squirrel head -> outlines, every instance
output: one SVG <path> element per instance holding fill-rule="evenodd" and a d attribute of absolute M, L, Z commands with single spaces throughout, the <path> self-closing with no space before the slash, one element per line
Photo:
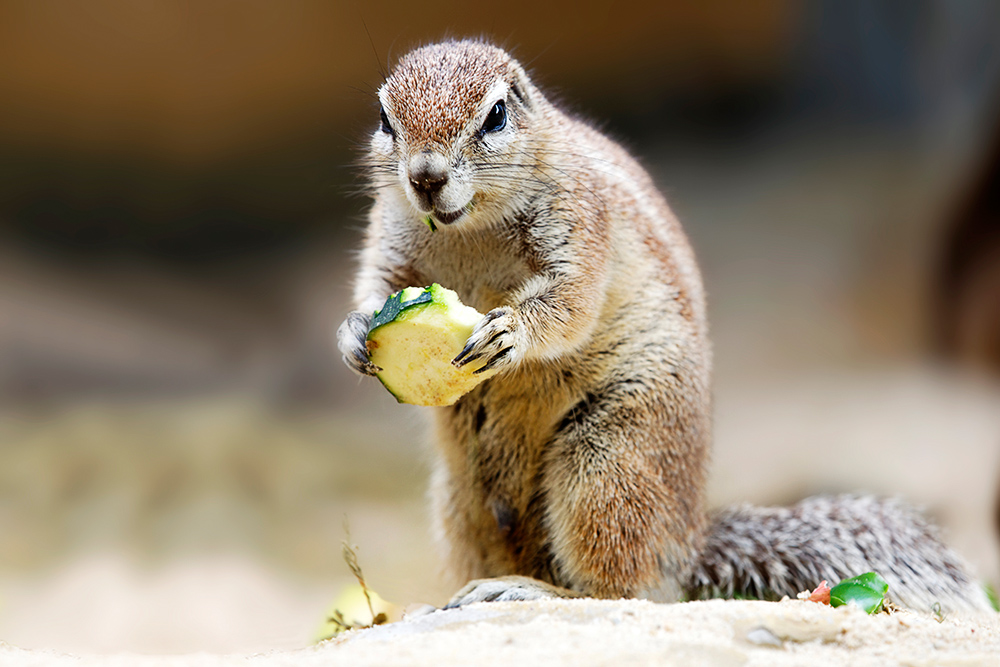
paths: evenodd
<path fill-rule="evenodd" d="M 535 106 L 542 100 L 520 65 L 503 50 L 481 41 L 448 41 L 423 47 L 404 55 L 379 91 L 380 123 L 371 140 L 368 167 L 376 190 L 404 196 L 416 220 L 431 218 L 441 225 L 466 225 L 478 219 L 505 215 L 518 208 L 531 189 L 524 185 L 538 180 L 530 166 Z"/>

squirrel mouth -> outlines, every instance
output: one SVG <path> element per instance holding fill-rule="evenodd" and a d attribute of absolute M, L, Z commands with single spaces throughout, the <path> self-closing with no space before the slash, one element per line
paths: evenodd
<path fill-rule="evenodd" d="M 452 212 L 434 211 L 432 214 L 435 220 L 445 225 L 451 224 L 459 219 L 472 209 L 472 204 L 470 201 L 469 203 Z"/>

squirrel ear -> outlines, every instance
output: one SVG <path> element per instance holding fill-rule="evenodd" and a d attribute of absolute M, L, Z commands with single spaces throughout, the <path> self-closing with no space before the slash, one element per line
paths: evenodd
<path fill-rule="evenodd" d="M 526 74 L 520 67 L 516 67 L 511 74 L 513 74 L 510 86 L 511 91 L 523 106 L 530 109 L 534 106 L 529 92 L 531 85 Z"/>

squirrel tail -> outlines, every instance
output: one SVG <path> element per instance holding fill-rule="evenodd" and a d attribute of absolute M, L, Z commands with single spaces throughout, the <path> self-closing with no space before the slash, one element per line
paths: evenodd
<path fill-rule="evenodd" d="M 973 578 L 963 560 L 941 542 L 934 529 L 914 510 L 898 500 L 866 496 L 840 495 L 811 497 L 789 508 L 761 508 L 743 504 L 725 510 L 713 517 L 703 550 L 687 583 L 688 599 L 743 596 L 760 599 L 777 599 L 786 595 L 794 598 L 798 592 L 815 588 L 824 578 L 832 585 L 843 579 L 874 570 L 888 582 L 888 599 L 904 607 L 931 613 L 982 612 L 994 610 L 982 585 Z"/>

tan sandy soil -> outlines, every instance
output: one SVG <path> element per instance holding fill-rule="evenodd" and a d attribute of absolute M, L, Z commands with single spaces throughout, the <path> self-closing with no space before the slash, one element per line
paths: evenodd
<path fill-rule="evenodd" d="M 247 656 L 214 656 L 206 654 L 164 657 L 128 655 L 104 656 L 73 656 L 19 649 L 0 644 L 0 664 L 20 667 L 29 665 L 165 667 L 175 665 L 211 666 L 236 665 L 360 665 L 561 664 L 574 665 L 635 664 L 732 666 L 743 665 L 866 665 L 945 666 L 1000 665 L 1000 616 L 936 619 L 903 611 L 869 617 L 854 608 L 835 609 L 809 602 L 710 601 L 668 605 L 639 601 L 558 600 L 527 603 L 493 603 L 413 617 L 398 623 L 352 632 L 312 648 Z"/>

